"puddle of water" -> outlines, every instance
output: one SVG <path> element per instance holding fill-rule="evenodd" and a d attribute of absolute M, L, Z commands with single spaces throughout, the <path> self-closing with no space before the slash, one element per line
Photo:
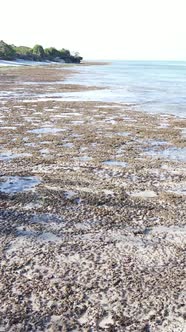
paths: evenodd
<path fill-rule="evenodd" d="M 48 141 L 40 141 L 40 144 L 46 145 L 44 144 L 50 144 L 52 142 Z"/>
<path fill-rule="evenodd" d="M 1 130 L 15 130 L 18 128 L 13 126 L 12 127 L 8 126 L 3 126 L 5 127 L 0 127 Z"/>
<path fill-rule="evenodd" d="M 63 118 L 68 118 L 71 116 L 69 115 L 55 114 L 56 115 L 52 115 L 51 118 L 52 119 L 57 119 L 60 118 L 58 119 Z"/>
<path fill-rule="evenodd" d="M 150 153 L 150 155 L 153 151 L 154 154 L 158 153 L 158 154 L 162 152 L 157 150 L 159 149 L 158 148 L 162 146 L 170 145 L 171 144 L 167 142 L 162 140 L 155 140 L 151 139 L 147 140 L 140 139 L 136 140 L 139 143 L 146 144 L 150 146 L 145 146 L 143 149 L 143 151 L 146 153 Z"/>
<path fill-rule="evenodd" d="M 46 242 L 55 242 L 53 243 L 60 242 L 62 239 L 58 236 L 57 236 L 51 232 L 44 232 L 38 236 L 38 240 L 40 240 Z"/>
<path fill-rule="evenodd" d="M 92 158 L 88 156 L 82 156 L 77 158 L 79 159 L 77 160 L 84 161 L 87 162 L 85 161 L 90 161 Z"/>
<path fill-rule="evenodd" d="M 24 120 L 28 122 L 34 123 L 38 123 L 40 121 L 38 120 L 37 119 L 32 117 L 28 117 L 24 116 Z"/>
<path fill-rule="evenodd" d="M 80 138 L 84 136 L 81 134 L 72 134 L 71 136 L 75 138 Z"/>
<path fill-rule="evenodd" d="M 64 193 L 65 197 L 65 198 L 70 199 L 77 195 L 77 193 L 73 191 L 67 191 Z"/>
<path fill-rule="evenodd" d="M 108 118 L 110 119 L 102 120 L 102 121 L 113 125 L 116 124 L 116 120 L 112 119 L 114 118 Z"/>
<path fill-rule="evenodd" d="M 129 117 L 127 117 L 127 116 L 123 118 L 124 121 L 135 122 L 137 122 L 137 120 L 133 118 Z"/>
<path fill-rule="evenodd" d="M 101 191 L 106 195 L 111 196 L 109 195 L 114 195 L 114 191 L 105 189 Z"/>
<path fill-rule="evenodd" d="M 186 138 L 186 128 L 184 128 L 183 130 L 182 128 L 181 134 L 183 138 Z"/>
<path fill-rule="evenodd" d="M 54 214 L 37 214 L 33 216 L 31 220 L 32 223 L 57 223 L 62 222 L 62 221 L 61 217 L 58 216 Z"/>
<path fill-rule="evenodd" d="M 57 166 L 56 164 L 48 165 L 41 164 L 39 165 L 33 166 L 32 171 L 37 173 L 41 173 L 43 174 L 45 173 L 50 174 L 59 169 L 61 169 L 61 166 Z"/>
<path fill-rule="evenodd" d="M 149 139 L 148 140 L 142 139 L 136 139 L 136 143 L 137 142 L 141 144 L 147 144 L 152 146 L 150 147 L 155 147 L 162 146 L 170 144 L 171 143 L 169 143 L 166 141 L 161 140 Z"/>
<path fill-rule="evenodd" d="M 157 127 L 162 128 L 168 128 L 169 127 L 169 123 L 168 122 L 164 122 L 162 123 Z"/>
<path fill-rule="evenodd" d="M 74 144 L 69 142 L 70 143 L 64 143 L 63 146 L 69 148 L 73 148 L 74 146 Z"/>
<path fill-rule="evenodd" d="M 99 327 L 102 329 L 106 329 L 110 327 L 109 326 L 114 324 L 114 321 L 110 313 L 109 314 L 108 316 L 104 316 L 100 321 L 99 323 Z"/>
<path fill-rule="evenodd" d="M 36 147 L 36 144 L 31 142 L 30 143 L 26 143 L 24 144 L 25 146 Z"/>
<path fill-rule="evenodd" d="M 67 117 L 70 118 L 68 117 L 77 116 L 81 116 L 82 114 L 78 112 L 74 112 L 72 108 L 72 111 L 70 112 L 68 112 L 60 114 L 54 115 L 54 117 L 65 117 L 63 118 Z"/>
<path fill-rule="evenodd" d="M 24 81 L 26 82 L 21 82 L 21 84 L 26 85 L 55 85 L 59 84 L 63 85 L 64 83 L 64 81 L 37 81 L 39 82 L 33 81 Z"/>
<path fill-rule="evenodd" d="M 1 153 L 0 156 L 0 160 L 3 161 L 8 161 L 12 159 L 19 158 L 29 157 L 32 155 L 28 153 L 23 153 L 17 154 L 10 151 L 6 151 L 8 152 Z"/>
<path fill-rule="evenodd" d="M 49 154 L 50 153 L 49 149 L 45 148 L 47 149 L 41 149 L 40 152 L 42 154 Z"/>
<path fill-rule="evenodd" d="M 152 139 L 147 141 L 145 141 L 153 146 L 161 146 L 169 144 L 167 141 L 159 140 L 154 140 Z"/>
<path fill-rule="evenodd" d="M 26 142 L 28 142 L 29 138 L 28 136 L 24 137 L 23 136 L 23 141 Z"/>
<path fill-rule="evenodd" d="M 38 241 L 49 242 L 53 242 L 55 243 L 61 241 L 61 238 L 58 236 L 57 236 L 51 232 L 47 232 L 39 233 L 37 231 L 25 230 L 18 230 L 17 233 L 18 236 L 20 236 L 32 238 Z"/>
<path fill-rule="evenodd" d="M 119 105 L 99 105 L 99 109 L 100 108 L 104 108 L 102 109 L 107 108 L 105 109 L 109 108 L 107 109 L 114 108 L 121 108 L 121 106 Z M 96 109 L 98 106 L 94 106 Z"/>
<path fill-rule="evenodd" d="M 179 226 L 175 225 L 167 226 L 163 226 L 159 225 L 152 228 L 149 233 L 149 236 L 163 237 L 163 242 L 167 241 L 174 244 L 178 244 L 178 243 L 184 246 L 186 243 L 186 227 L 185 225 Z"/>
<path fill-rule="evenodd" d="M 157 194 L 153 191 L 149 190 L 145 190 L 145 191 L 134 192 L 130 194 L 131 197 L 135 197 L 146 198 L 152 198 L 157 197 Z"/>
<path fill-rule="evenodd" d="M 160 167 L 164 170 L 168 171 L 169 173 L 176 174 L 186 174 L 186 167 L 172 167 L 169 165 L 165 165 L 167 164 L 163 165 Z"/>
<path fill-rule="evenodd" d="M 175 225 L 169 226 L 164 226 L 160 225 L 158 226 L 154 226 L 151 231 L 151 233 L 159 232 L 160 233 L 168 233 L 181 232 L 186 233 L 186 227 L 185 225 L 181 226 L 173 226 Z"/>
<path fill-rule="evenodd" d="M 105 165 L 112 166 L 123 167 L 127 167 L 128 163 L 120 161 L 112 160 L 106 160 L 108 161 L 104 161 L 103 164 Z"/>
<path fill-rule="evenodd" d="M 77 125 L 82 124 L 86 121 L 80 120 L 75 120 L 71 122 L 73 123 L 71 124 Z"/>
<path fill-rule="evenodd" d="M 166 192 L 175 194 L 180 195 L 186 195 L 186 182 L 179 184 L 171 187 L 170 189 L 166 190 Z"/>
<path fill-rule="evenodd" d="M 91 146 L 94 148 L 96 148 L 98 144 L 96 143 L 91 143 Z"/>
<path fill-rule="evenodd" d="M 42 207 L 42 204 L 40 203 L 31 203 L 33 202 L 29 203 L 23 206 L 23 209 L 26 210 L 32 210 L 37 209 Z"/>
<path fill-rule="evenodd" d="M 40 112 L 35 112 L 33 113 L 34 117 L 36 115 L 42 115 L 44 113 Z M 34 111 L 36 110 L 33 109 L 29 109 Z"/>
<path fill-rule="evenodd" d="M 125 152 L 125 145 L 121 145 L 123 146 L 120 146 L 118 150 L 117 149 L 116 154 L 118 157 L 123 155 Z"/>
<path fill-rule="evenodd" d="M 27 191 L 32 189 L 36 186 L 41 182 L 37 177 L 33 176 L 27 176 L 29 177 L 23 176 L 24 177 L 18 176 L 11 176 L 7 177 L 2 177 L 3 182 L 0 182 L 0 192 L 8 193 L 15 193 Z"/>
<path fill-rule="evenodd" d="M 177 161 L 183 162 L 186 161 L 186 147 L 182 148 L 179 148 L 173 147 L 162 151 L 158 151 L 154 150 L 149 151 L 146 153 L 144 154 L 149 155 L 155 157 L 160 157 L 168 159 L 168 160 Z"/>
<path fill-rule="evenodd" d="M 117 135 L 125 137 L 129 136 L 131 133 L 129 132 L 118 132 Z"/>
<path fill-rule="evenodd" d="M 56 128 L 48 127 L 42 127 L 44 128 L 40 128 L 29 130 L 28 132 L 32 133 L 41 134 L 45 134 L 49 133 L 54 134 L 60 132 L 65 131 L 65 129 Z"/>
<path fill-rule="evenodd" d="M 81 324 L 79 325 L 83 325 L 87 323 L 89 319 L 89 317 L 87 311 L 81 315 L 78 319 L 78 322 Z"/>
<path fill-rule="evenodd" d="M 80 147 L 80 151 L 82 152 L 87 150 L 89 148 L 85 147 Z"/>
<path fill-rule="evenodd" d="M 95 226 L 95 222 L 91 221 L 93 222 L 87 221 L 83 221 L 85 222 L 76 222 L 75 225 L 74 225 L 76 229 L 81 230 L 90 230 L 91 228 L 91 227 Z"/>

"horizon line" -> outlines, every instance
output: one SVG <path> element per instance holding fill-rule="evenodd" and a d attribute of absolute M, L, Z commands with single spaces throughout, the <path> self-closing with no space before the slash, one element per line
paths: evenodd
<path fill-rule="evenodd" d="M 115 58 L 111 59 L 103 58 L 83 58 L 83 61 L 110 61 L 108 62 L 113 61 L 125 61 L 129 62 L 129 61 L 133 62 L 137 61 L 146 62 L 186 62 L 186 59 L 131 59 Z"/>

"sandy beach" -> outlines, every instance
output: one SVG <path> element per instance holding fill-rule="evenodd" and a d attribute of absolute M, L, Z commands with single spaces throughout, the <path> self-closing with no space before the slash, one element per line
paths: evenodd
<path fill-rule="evenodd" d="M 60 93 L 94 90 L 96 87 L 72 84 L 66 84 L 64 80 L 76 71 L 72 67 L 67 69 L 62 65 L 4 68 L 0 71 L 0 260 L 0 331 L 14 332 L 39 331 L 72 331 L 93 332 L 97 331 L 142 332 L 186 332 L 185 293 L 186 203 L 186 120 L 171 114 L 150 114 L 137 111 L 130 106 L 117 103 L 70 101 L 62 101 L 59 97 Z"/>

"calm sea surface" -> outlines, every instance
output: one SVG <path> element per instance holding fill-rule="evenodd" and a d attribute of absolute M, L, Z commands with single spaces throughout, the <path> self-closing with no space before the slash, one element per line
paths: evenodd
<path fill-rule="evenodd" d="M 177 115 L 181 117 L 186 117 L 186 62 L 164 62 L 157 61 L 153 62 L 147 61 L 114 61 L 108 65 L 78 67 L 78 72 L 70 77 L 67 82 L 72 83 L 97 86 L 100 87 L 106 86 L 106 90 L 99 90 L 77 93 L 63 94 L 64 99 L 69 100 L 102 101 L 107 102 L 116 102 L 132 104 L 137 109 L 150 112 L 168 113 Z"/>

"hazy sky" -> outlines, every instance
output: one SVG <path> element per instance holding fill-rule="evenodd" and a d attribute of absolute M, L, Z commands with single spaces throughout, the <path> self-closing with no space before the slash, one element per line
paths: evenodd
<path fill-rule="evenodd" d="M 181 60 L 186 60 L 186 0 L 68 0 L 34 0 L 30 1 L 20 0 L 1 0 L 0 7 L 1 12 L 0 25 L 0 40 L 18 45 L 25 45 L 32 46 L 37 43 L 41 44 L 45 47 L 53 46 L 57 48 L 66 48 L 72 51 L 79 51 L 82 56 L 86 59 L 151 59 L 166 60 L 170 59 Z"/>

